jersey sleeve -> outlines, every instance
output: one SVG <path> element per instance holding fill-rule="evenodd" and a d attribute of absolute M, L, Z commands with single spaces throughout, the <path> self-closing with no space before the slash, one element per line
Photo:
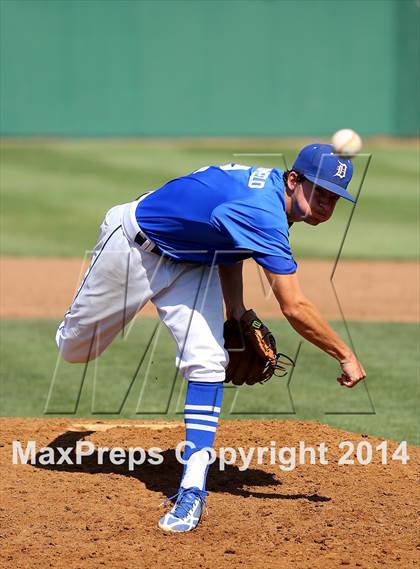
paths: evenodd
<path fill-rule="evenodd" d="M 249 198 L 223 204 L 214 210 L 211 222 L 221 231 L 228 235 L 234 244 L 235 249 L 247 250 L 251 252 L 250 256 L 260 265 L 274 273 L 281 274 L 290 274 L 295 272 L 297 266 L 293 258 L 289 243 L 288 228 L 287 220 L 284 209 L 284 204 L 277 196 L 271 196 L 267 199 L 258 199 L 258 194 Z"/>
<path fill-rule="evenodd" d="M 259 265 L 273 273 L 280 274 L 292 274 L 296 272 L 297 268 L 297 264 L 291 255 L 290 258 L 274 255 L 261 254 L 257 253 L 253 255 L 253 258 Z"/>

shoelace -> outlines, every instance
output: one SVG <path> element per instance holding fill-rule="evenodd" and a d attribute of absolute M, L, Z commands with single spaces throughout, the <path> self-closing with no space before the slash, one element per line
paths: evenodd
<path fill-rule="evenodd" d="M 178 493 L 173 496 L 168 498 L 159 505 L 162 506 L 177 497 L 177 498 L 173 515 L 179 518 L 187 517 L 190 510 L 191 510 L 197 498 L 199 499 L 203 508 L 205 508 L 206 513 L 208 513 L 207 507 L 205 503 L 205 498 L 208 494 L 205 492 L 198 489 L 192 488 L 184 489 L 186 488 L 181 488 Z M 186 494 L 191 494 L 191 496 L 186 497 Z"/>

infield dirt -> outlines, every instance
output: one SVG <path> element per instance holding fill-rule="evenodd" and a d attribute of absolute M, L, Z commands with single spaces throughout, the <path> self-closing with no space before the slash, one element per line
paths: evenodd
<path fill-rule="evenodd" d="M 331 320 L 342 320 L 335 292 L 338 296 L 345 317 L 350 320 L 401 322 L 415 322 L 420 320 L 420 265 L 416 262 L 360 261 L 342 261 L 338 264 L 333 281 L 335 293 L 330 278 L 334 265 L 333 261 L 304 259 L 299 265 L 299 278 L 304 292 L 319 308 L 324 316 Z M 26 258 L 0 258 L 1 294 L 0 314 L 1 318 L 61 318 L 71 302 L 82 276 L 88 265 L 82 259 Z M 245 298 L 247 306 L 253 307 L 260 316 L 266 318 L 282 318 L 277 301 L 269 291 L 268 283 L 261 269 L 252 261 L 245 261 L 244 266 Z M 156 316 L 156 311 L 149 302 L 142 311 L 142 316 Z"/>
<path fill-rule="evenodd" d="M 164 535 L 155 525 L 165 509 L 158 506 L 166 497 L 175 494 L 182 467 L 176 459 L 173 450 L 184 436 L 182 423 L 115 421 L 105 423 L 79 420 L 9 418 L 0 420 L 2 443 L 0 450 L 2 490 L 2 567 L 15 568 L 50 567 L 90 569 L 102 567 L 123 569 L 179 567 L 198 568 L 288 568 L 307 569 L 347 567 L 376 568 L 417 567 L 416 496 L 413 491 L 420 455 L 420 449 L 409 447 L 407 465 L 392 461 L 382 465 L 376 451 L 370 465 L 338 465 L 340 440 L 368 441 L 375 447 L 380 439 L 333 429 L 322 424 L 293 421 L 226 421 L 220 425 L 216 446 L 249 448 L 260 446 L 297 446 L 302 439 L 308 447 L 327 444 L 329 464 L 300 465 L 290 472 L 281 471 L 278 464 L 252 462 L 248 470 L 240 472 L 238 463 L 220 471 L 217 461 L 212 467 L 208 482 L 208 513 L 196 531 L 183 535 Z M 12 442 L 34 440 L 38 446 L 73 447 L 81 439 L 92 441 L 96 447 L 161 447 L 164 461 L 159 465 L 141 465 L 129 472 L 127 465 L 115 466 L 109 461 L 100 466 L 95 454 L 80 465 L 52 466 L 12 464 Z M 389 443 L 389 458 L 397 443 Z"/>

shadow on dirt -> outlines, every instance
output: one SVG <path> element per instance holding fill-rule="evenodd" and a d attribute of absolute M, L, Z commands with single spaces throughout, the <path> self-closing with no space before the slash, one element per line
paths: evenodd
<path fill-rule="evenodd" d="M 182 474 L 183 465 L 178 462 L 173 449 L 165 450 L 160 453 L 164 460 L 159 464 L 148 464 L 147 459 L 143 464 L 135 466 L 133 470 L 129 469 L 127 457 L 120 466 L 110 460 L 109 452 L 103 453 L 100 464 L 100 454 L 95 450 L 91 455 L 82 457 L 81 464 L 76 464 L 76 455 L 75 450 L 77 442 L 89 437 L 95 431 L 67 431 L 52 441 L 47 446 L 52 449 L 51 455 L 46 458 L 46 454 L 39 452 L 36 456 L 36 468 L 77 473 L 97 474 L 112 473 L 131 477 L 144 483 L 147 489 L 157 492 L 161 492 L 170 497 L 177 492 L 178 484 Z M 313 502 L 329 502 L 332 498 L 315 494 L 284 494 L 274 491 L 262 492 L 246 489 L 246 487 L 279 487 L 282 483 L 276 478 L 275 474 L 256 468 L 252 468 L 242 471 L 236 465 L 226 465 L 225 470 L 221 471 L 219 467 L 219 461 L 217 458 L 209 472 L 206 485 L 209 492 L 226 492 L 244 497 L 249 497 L 269 499 L 306 500 Z M 65 453 L 65 460 L 59 449 L 72 449 Z M 63 464 L 58 463 L 61 457 Z"/>

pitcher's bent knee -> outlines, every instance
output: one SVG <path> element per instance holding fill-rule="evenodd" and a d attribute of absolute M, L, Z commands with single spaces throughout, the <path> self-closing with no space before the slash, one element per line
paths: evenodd
<path fill-rule="evenodd" d="M 225 371 L 228 361 L 228 355 L 221 345 L 212 349 L 196 350 L 193 352 L 185 350 L 181 358 L 176 357 L 176 365 L 183 377 L 189 381 L 210 382 L 223 382 L 225 378 Z"/>
<path fill-rule="evenodd" d="M 99 354 L 96 351 L 92 350 L 92 338 L 86 339 L 74 334 L 68 333 L 65 329 L 63 322 L 59 327 L 56 334 L 56 343 L 61 357 L 68 363 L 85 363 L 96 358 Z"/>

